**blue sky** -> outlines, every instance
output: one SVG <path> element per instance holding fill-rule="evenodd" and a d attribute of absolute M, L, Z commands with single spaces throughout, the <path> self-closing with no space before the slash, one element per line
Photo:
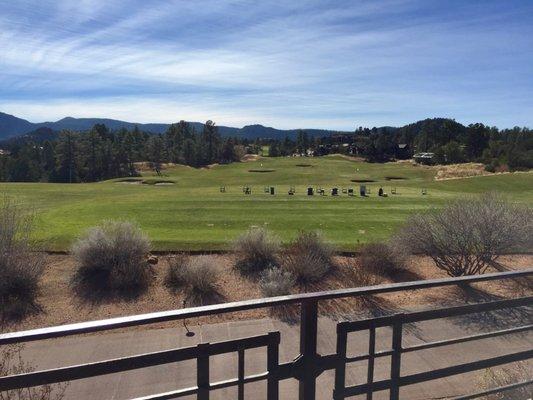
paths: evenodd
<path fill-rule="evenodd" d="M 357 126 L 400 125 L 428 117 L 451 117 L 463 123 L 482 122 L 500 127 L 533 126 L 533 1 L 504 0 L 486 1 L 460 0 L 357 0 L 315 1 L 137 0 L 119 1 L 97 0 L 8 0 L 0 2 L 0 110 L 37 122 L 65 117 L 107 117 L 139 122 L 172 122 L 182 119 L 197 121 L 212 119 L 221 125 L 239 126 L 256 123 L 283 128 L 309 127 L 352 130 Z"/>

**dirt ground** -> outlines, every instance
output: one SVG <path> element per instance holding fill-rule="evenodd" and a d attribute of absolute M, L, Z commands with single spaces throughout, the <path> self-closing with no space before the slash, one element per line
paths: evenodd
<path fill-rule="evenodd" d="M 74 260 L 69 255 L 47 255 L 47 265 L 41 284 L 39 299 L 40 311 L 20 321 L 7 323 L 0 327 L 0 332 L 7 332 L 136 314 L 183 308 L 186 296 L 181 292 L 172 292 L 163 284 L 168 265 L 168 256 L 160 256 L 158 264 L 153 267 L 153 280 L 148 290 L 135 299 L 94 302 L 81 299 L 76 293 L 71 284 L 71 280 L 76 268 Z M 405 309 L 437 307 L 444 305 L 458 304 L 470 301 L 486 301 L 497 298 L 522 296 L 531 293 L 531 286 L 523 281 L 517 283 L 512 281 L 482 283 L 474 285 L 474 289 L 466 291 L 456 287 L 449 287 L 402 292 L 376 296 L 366 299 L 333 300 L 324 302 L 320 313 L 341 319 L 396 312 Z M 410 259 L 408 270 L 391 278 L 382 277 L 365 274 L 366 278 L 362 279 L 360 275 L 354 276 L 352 271 L 359 266 L 357 257 L 338 257 L 336 270 L 319 283 L 311 286 L 294 288 L 295 293 L 352 287 L 383 283 L 424 279 L 443 278 L 447 275 L 435 267 L 429 258 L 415 256 Z M 216 259 L 218 267 L 218 278 L 219 302 L 229 302 L 262 297 L 257 280 L 243 277 L 233 268 L 234 260 L 231 255 L 211 255 Z M 260 309 L 247 312 L 197 319 L 187 321 L 191 325 L 242 319 L 256 319 L 272 315 L 272 310 Z M 515 255 L 501 257 L 500 264 L 510 269 L 521 269 L 533 266 L 533 255 Z M 275 311 L 280 317 L 297 320 L 298 310 L 286 308 Z M 151 327 L 168 327 L 169 323 Z"/>

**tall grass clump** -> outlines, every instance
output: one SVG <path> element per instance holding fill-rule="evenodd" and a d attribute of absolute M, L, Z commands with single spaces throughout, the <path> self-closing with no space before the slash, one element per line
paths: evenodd
<path fill-rule="evenodd" d="M 185 255 L 179 255 L 172 258 L 169 262 L 169 266 L 166 278 L 166 285 L 175 289 L 180 288 L 187 288 L 191 290 L 206 293 L 211 292 L 215 290 L 218 276 L 218 271 L 214 259 L 210 256 L 204 255 L 193 257 Z"/>
<path fill-rule="evenodd" d="M 185 282 L 183 275 L 184 268 L 187 268 L 191 258 L 188 254 L 184 253 L 179 253 L 171 257 L 168 262 L 169 264 L 165 278 L 165 282 L 166 286 L 172 289 L 176 289 L 183 286 Z"/>
<path fill-rule="evenodd" d="M 288 270 L 292 272 L 296 279 L 302 283 L 309 283 L 318 281 L 322 278 L 330 271 L 334 264 L 333 260 L 334 248 L 323 237 L 319 232 L 300 232 L 296 239 L 290 244 L 286 252 L 285 265 Z"/>
<path fill-rule="evenodd" d="M 31 240 L 31 235 L 33 231 L 33 216 L 23 210 L 21 206 L 8 197 L 2 199 L 0 206 L 0 316 L 2 320 L 23 318 L 27 314 L 38 310 L 37 298 L 39 281 L 43 271 L 45 259 L 42 253 L 36 252 Z"/>
<path fill-rule="evenodd" d="M 72 247 L 71 251 L 78 264 L 78 268 L 75 278 L 75 283 L 100 291 L 108 291 L 121 292 L 125 294 L 135 294 L 144 289 L 148 286 L 150 277 L 147 260 L 150 249 L 150 242 L 147 236 L 141 231 L 139 227 L 129 222 L 108 221 L 99 226 L 89 229 Z"/>
<path fill-rule="evenodd" d="M 213 257 L 204 255 L 193 257 L 185 255 L 179 255 L 172 258 L 169 262 L 169 267 L 167 272 L 166 281 L 167 286 L 176 291 L 182 288 L 187 299 L 194 304 L 202 304 L 210 301 L 218 296 L 217 283 L 219 274 Z"/>
<path fill-rule="evenodd" d="M 245 274 L 259 273 L 267 268 L 274 266 L 278 264 L 277 256 L 280 249 L 280 243 L 279 239 L 263 228 L 251 228 L 235 240 L 233 247 L 237 257 L 236 266 L 238 270 Z"/>
<path fill-rule="evenodd" d="M 295 278 L 291 272 L 278 267 L 275 267 L 264 270 L 260 275 L 259 286 L 262 292 L 265 297 L 272 297 L 290 294 L 291 290 L 295 284 Z"/>

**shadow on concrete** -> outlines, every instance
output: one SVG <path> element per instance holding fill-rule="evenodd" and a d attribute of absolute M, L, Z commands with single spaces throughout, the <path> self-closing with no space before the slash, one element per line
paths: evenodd
<path fill-rule="evenodd" d="M 533 318 L 532 307 L 525 306 L 516 308 L 508 308 L 486 312 L 469 314 L 463 316 L 451 318 L 454 323 L 462 327 L 478 331 L 484 331 L 504 329 L 533 323 Z M 469 304 L 482 303 L 507 299 L 506 297 L 496 294 L 468 285 L 462 285 L 457 287 L 460 301 L 464 304 Z"/>

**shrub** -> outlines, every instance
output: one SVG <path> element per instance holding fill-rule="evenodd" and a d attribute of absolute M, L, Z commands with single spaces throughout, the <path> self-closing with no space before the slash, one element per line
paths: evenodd
<path fill-rule="evenodd" d="M 65 397 L 65 393 L 68 383 L 59 383 L 61 384 L 45 385 L 34 387 L 30 387 L 16 390 L 0 391 L 0 400 L 60 400 Z M 3 348 L 0 352 L 0 377 L 28 373 L 35 371 L 35 368 L 30 364 L 24 361 L 21 354 L 23 347 L 22 345 L 11 345 Z"/>
<path fill-rule="evenodd" d="M 291 271 L 298 280 L 303 283 L 316 282 L 329 272 L 333 264 L 332 258 L 334 253 L 333 247 L 323 239 L 323 237 L 317 232 L 301 232 L 295 240 L 290 245 L 286 254 L 286 268 Z"/>
<path fill-rule="evenodd" d="M 412 252 L 430 256 L 437 266 L 451 276 L 459 276 L 483 273 L 501 254 L 520 248 L 531 248 L 533 237 L 533 209 L 512 204 L 497 194 L 490 193 L 476 198 L 459 200 L 449 203 L 443 210 L 432 210 L 411 217 L 397 235 L 397 240 Z"/>
<path fill-rule="evenodd" d="M 173 288 L 177 288 L 183 286 L 185 282 L 183 278 L 183 269 L 187 267 L 190 262 L 190 258 L 187 254 L 181 253 L 171 257 L 169 260 L 169 265 L 165 279 L 165 284 L 169 287 Z"/>
<path fill-rule="evenodd" d="M 32 218 L 31 214 L 25 214 L 19 205 L 9 198 L 4 198 L 0 206 L 0 318 L 5 319 L 20 319 L 28 313 L 39 309 L 36 300 L 38 293 L 38 284 L 44 268 L 44 257 L 41 253 L 33 252 L 30 236 L 33 230 Z"/>
<path fill-rule="evenodd" d="M 147 261 L 150 248 L 150 243 L 146 235 L 134 224 L 127 222 L 117 222 L 109 221 L 100 226 L 89 229 L 72 247 L 72 252 L 79 265 L 75 279 L 77 283 L 87 284 L 98 289 L 124 291 L 144 289 L 149 284 L 149 271 Z"/>
<path fill-rule="evenodd" d="M 289 294 L 292 288 L 295 284 L 295 280 L 293 274 L 278 267 L 274 267 L 264 270 L 261 274 L 259 285 L 264 296 L 269 297 L 281 296 Z"/>
<path fill-rule="evenodd" d="M 255 273 L 260 272 L 273 265 L 277 265 L 277 254 L 280 249 L 280 243 L 278 239 L 263 228 L 251 228 L 234 241 L 234 250 L 237 256 L 236 267 L 243 273 Z"/>
<path fill-rule="evenodd" d="M 183 287 L 187 290 L 201 294 L 208 294 L 216 292 L 216 285 L 218 274 L 213 258 L 205 255 L 194 257 L 190 257 L 183 255 L 175 258 L 170 262 L 169 269 L 167 276 L 167 283 L 175 287 Z"/>
<path fill-rule="evenodd" d="M 360 259 L 361 267 L 380 276 L 393 276 L 395 272 L 405 269 L 406 265 L 406 255 L 400 250 L 400 246 L 395 246 L 389 243 L 373 243 L 365 245 L 361 249 L 361 255 Z"/>

